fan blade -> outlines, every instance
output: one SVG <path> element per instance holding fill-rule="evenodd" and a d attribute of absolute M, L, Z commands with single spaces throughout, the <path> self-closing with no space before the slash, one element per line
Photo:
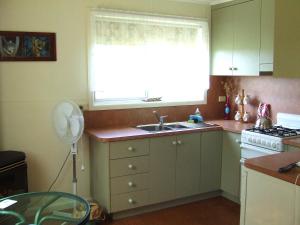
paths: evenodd
<path fill-rule="evenodd" d="M 61 105 L 61 109 L 66 116 L 69 117 L 72 115 L 73 111 L 73 106 L 71 104 L 67 103 L 64 103 Z"/>
<path fill-rule="evenodd" d="M 80 121 L 78 117 L 79 116 L 72 116 L 69 121 L 70 122 L 70 126 L 71 132 L 73 137 L 77 137 L 79 135 L 80 131 Z"/>

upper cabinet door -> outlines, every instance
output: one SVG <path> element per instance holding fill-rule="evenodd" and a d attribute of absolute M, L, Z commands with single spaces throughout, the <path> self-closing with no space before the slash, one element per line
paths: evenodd
<path fill-rule="evenodd" d="M 264 24 L 268 25 L 273 22 L 267 21 L 274 19 L 271 15 L 272 8 L 266 10 L 262 10 L 262 0 L 237 0 L 227 3 L 223 3 L 219 5 L 213 6 L 212 13 L 212 38 L 211 75 L 244 76 L 256 76 L 260 75 L 260 69 L 261 59 L 265 63 L 267 62 L 272 64 L 273 48 L 273 36 L 272 27 L 266 29 L 265 35 L 263 38 L 263 42 L 261 44 L 261 18 L 264 18 Z M 269 71 L 270 65 L 269 67 L 261 71 Z M 263 3 L 264 7 L 268 7 L 268 4 Z M 262 53 L 263 58 L 259 57 Z"/>
<path fill-rule="evenodd" d="M 228 7 L 219 9 L 212 11 L 212 46 L 211 75 L 232 75 L 232 68 L 233 40 L 234 36 L 233 29 L 233 18 L 232 7 Z"/>
<path fill-rule="evenodd" d="M 300 26 L 299 28 L 300 20 L 300 0 L 275 0 L 275 22 L 274 61 L 274 75 L 282 77 L 300 77 Z"/>
<path fill-rule="evenodd" d="M 273 72 L 273 67 L 274 45 L 274 31 L 275 9 L 275 0 L 262 0 L 261 5 L 261 38 L 260 59 L 260 72 Z"/>
<path fill-rule="evenodd" d="M 254 0 L 233 6 L 234 36 L 233 64 L 233 75 L 241 76 L 244 75 L 248 76 L 251 75 L 259 75 L 259 60 L 260 38 L 260 0 Z"/>

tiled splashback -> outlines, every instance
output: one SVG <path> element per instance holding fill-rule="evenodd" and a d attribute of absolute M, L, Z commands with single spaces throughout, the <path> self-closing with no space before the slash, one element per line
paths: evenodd
<path fill-rule="evenodd" d="M 150 108 L 130 109 L 110 110 L 88 111 L 84 112 L 85 120 L 85 128 L 99 128 L 112 127 L 131 126 L 135 126 L 140 124 L 157 123 L 155 117 L 152 112 L 154 110 L 158 111 L 162 115 L 169 115 L 166 119 L 167 122 L 182 121 L 186 121 L 189 115 L 194 113 L 195 109 L 199 107 L 202 114 L 205 119 L 223 119 L 223 113 L 224 103 L 218 103 L 218 95 L 224 95 L 224 92 L 221 83 L 223 81 L 227 78 L 223 77 L 210 77 L 210 83 L 211 87 L 208 92 L 207 99 L 207 104 L 198 106 L 178 106 L 170 107 Z"/>
<path fill-rule="evenodd" d="M 224 103 L 218 103 L 218 95 L 225 95 L 221 81 L 225 81 L 232 82 L 236 93 L 231 96 L 232 108 L 231 118 L 233 118 L 234 114 L 237 109 L 234 103 L 235 94 L 240 93 L 242 89 L 245 89 L 245 93 L 250 96 L 250 104 L 246 105 L 246 111 L 250 113 L 251 116 L 250 121 L 255 121 L 256 119 L 257 108 L 260 102 L 268 103 L 271 104 L 271 112 L 272 120 L 276 123 L 276 116 L 277 112 L 283 112 L 296 114 L 300 114 L 300 79 L 292 78 L 276 78 L 271 76 L 261 77 L 220 77 L 210 76 L 211 87 L 208 92 L 207 105 L 200 105 L 200 109 L 202 114 L 206 120 L 211 119 L 222 119 L 223 117 Z M 189 114 L 192 114 L 198 106 L 178 106 L 174 107 L 147 108 L 135 109 L 108 110 L 94 111 L 85 111 L 85 122 L 86 128 L 102 128 L 109 127 L 132 126 L 140 124 L 157 123 L 152 111 L 156 110 L 162 115 L 168 115 L 167 122 L 179 121 L 183 121 L 187 120 Z"/>
<path fill-rule="evenodd" d="M 264 77 L 228 77 L 227 80 L 232 82 L 240 94 L 242 89 L 245 89 L 245 93 L 249 95 L 251 100 L 250 104 L 246 106 L 246 110 L 251 114 L 252 121 L 255 121 L 257 112 L 257 108 L 260 102 L 268 103 L 271 104 L 271 116 L 274 123 L 276 122 L 276 113 L 281 112 L 296 114 L 300 114 L 300 79 L 292 78 L 277 78 L 270 76 Z M 234 95 L 231 99 L 234 100 Z"/>

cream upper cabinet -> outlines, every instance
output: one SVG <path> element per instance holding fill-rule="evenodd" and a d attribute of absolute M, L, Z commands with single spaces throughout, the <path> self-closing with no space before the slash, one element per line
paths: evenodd
<path fill-rule="evenodd" d="M 260 43 L 261 41 L 260 56 L 260 72 L 273 72 L 274 40 L 274 31 L 275 9 L 275 0 L 262 0 L 261 3 L 261 36 Z"/>
<path fill-rule="evenodd" d="M 259 75 L 260 53 L 260 34 L 261 0 L 252 0 L 246 1 L 239 0 L 232 3 L 227 3 L 219 5 L 213 7 L 212 12 L 212 42 L 211 75 L 223 75 L 246 76 L 255 76 Z"/>
<path fill-rule="evenodd" d="M 300 1 L 296 0 L 276 0 L 275 7 L 275 24 L 274 57 L 274 75 L 280 77 L 300 77 L 300 26 L 299 28 L 300 20 Z"/>
<path fill-rule="evenodd" d="M 232 75 L 232 65 L 233 43 L 233 39 L 234 35 L 233 30 L 233 15 L 231 7 L 226 7 L 221 9 L 215 10 L 212 11 L 212 57 L 212 75 Z"/>

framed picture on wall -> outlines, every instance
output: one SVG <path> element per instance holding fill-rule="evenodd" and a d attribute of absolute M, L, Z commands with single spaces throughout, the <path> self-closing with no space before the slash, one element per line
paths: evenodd
<path fill-rule="evenodd" d="M 55 33 L 35 32 L 20 32 L 4 31 L 0 31 L 0 61 L 56 61 L 56 37 Z"/>

